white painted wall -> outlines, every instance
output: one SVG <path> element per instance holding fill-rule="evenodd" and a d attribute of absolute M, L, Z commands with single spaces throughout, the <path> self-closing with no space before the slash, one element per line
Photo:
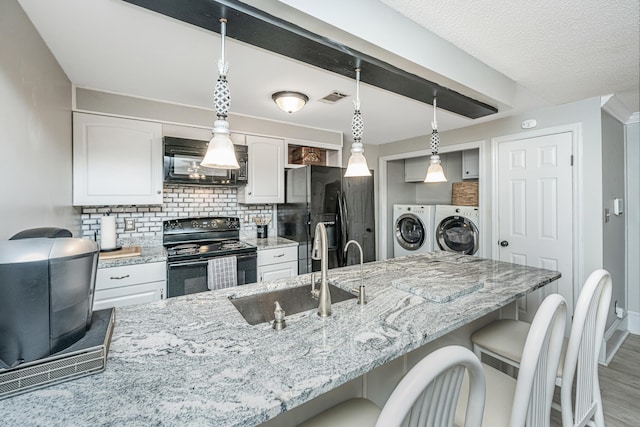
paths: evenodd
<path fill-rule="evenodd" d="M 69 229 L 76 235 L 80 232 L 79 216 L 72 207 L 72 168 L 71 83 L 19 5 L 16 0 L 3 0 L 0 4 L 0 92 L 0 149 L 3 158 L 0 176 L 0 239 L 6 239 L 22 229 L 45 226 L 56 226 Z"/>
<path fill-rule="evenodd" d="M 609 114 L 602 110 L 602 153 L 603 191 L 602 210 L 608 209 L 610 213 L 608 223 L 605 219 L 603 227 L 603 268 L 610 272 L 613 284 L 612 295 L 612 308 L 607 315 L 607 329 L 616 320 L 615 309 L 614 310 L 616 300 L 619 307 L 626 308 L 626 285 L 625 248 L 626 244 L 625 231 L 626 213 L 619 215 L 613 215 L 613 199 L 618 198 L 624 199 L 625 195 L 624 158 L 624 126 Z"/>
<path fill-rule="evenodd" d="M 627 226 L 627 306 L 629 313 L 629 329 L 632 333 L 640 334 L 640 165 L 640 123 L 636 122 L 625 126 L 626 164 L 626 188 L 625 211 Z"/>

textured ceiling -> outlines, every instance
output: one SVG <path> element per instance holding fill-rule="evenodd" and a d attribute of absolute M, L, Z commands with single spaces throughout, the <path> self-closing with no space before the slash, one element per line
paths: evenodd
<path fill-rule="evenodd" d="M 635 112 L 640 111 L 640 4 L 638 0 L 514 0 L 506 2 L 501 0 L 460 1 L 422 0 L 380 0 L 387 5 L 514 80 L 521 85 L 550 103 L 560 104 L 590 97 L 616 93 L 628 109 Z"/>

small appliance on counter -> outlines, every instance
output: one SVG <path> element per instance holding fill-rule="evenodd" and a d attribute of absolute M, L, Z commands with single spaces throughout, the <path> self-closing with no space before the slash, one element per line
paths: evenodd
<path fill-rule="evenodd" d="M 16 240 L 0 241 L 0 323 L 2 330 L 0 337 L 0 368 L 8 369 L 23 363 L 40 359 L 65 349 L 83 337 L 90 325 L 93 306 L 93 300 L 98 258 L 98 246 L 93 240 L 74 238 L 29 238 Z"/>

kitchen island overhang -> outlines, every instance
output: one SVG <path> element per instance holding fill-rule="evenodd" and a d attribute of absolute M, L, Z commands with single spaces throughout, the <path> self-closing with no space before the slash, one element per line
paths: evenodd
<path fill-rule="evenodd" d="M 8 425 L 79 425 L 90 424 L 129 425 L 188 425 L 253 426 L 273 418 L 474 321 L 559 278 L 559 272 L 442 252 L 437 252 L 365 264 L 364 275 L 369 303 L 363 306 L 351 300 L 333 305 L 331 318 L 320 318 L 314 310 L 287 316 L 287 328 L 277 332 L 267 323 L 250 326 L 228 300 L 233 297 L 310 284 L 309 275 L 212 292 L 205 292 L 117 310 L 115 327 L 106 372 L 1 401 L 0 412 Z M 458 282 L 462 278 L 469 283 L 481 282 L 483 286 L 443 302 L 435 302 L 402 284 L 406 278 Z M 329 271 L 331 283 L 346 289 L 355 288 L 360 280 L 359 265 Z"/>

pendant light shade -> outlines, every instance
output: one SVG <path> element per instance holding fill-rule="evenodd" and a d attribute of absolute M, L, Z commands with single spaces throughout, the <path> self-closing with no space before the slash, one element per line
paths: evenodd
<path fill-rule="evenodd" d="M 351 155 L 349 159 L 347 169 L 344 176 L 349 177 L 371 176 L 371 174 L 366 159 L 363 154 L 364 150 L 361 141 L 364 126 L 362 116 L 360 110 L 359 85 L 360 79 L 360 69 L 356 68 L 356 98 L 354 102 L 355 109 L 352 121 L 352 131 L 354 139 L 351 150 Z"/>
<path fill-rule="evenodd" d="M 285 91 L 280 91 L 282 92 L 277 92 L 272 95 L 272 99 L 280 109 L 288 113 L 294 113 L 300 110 L 305 106 L 309 99 L 305 94 L 299 92 Z"/>
<path fill-rule="evenodd" d="M 430 160 L 430 162 L 424 182 L 429 183 L 446 182 L 447 180 L 444 174 L 444 171 L 442 167 L 440 158 L 438 154 L 439 146 L 439 136 L 437 128 L 436 111 L 436 99 L 435 97 L 433 102 L 434 112 L 434 117 L 432 123 L 431 148 L 432 154 Z"/>
<path fill-rule="evenodd" d="M 214 126 L 212 130 L 213 136 L 208 145 L 207 151 L 200 165 L 205 167 L 223 169 L 238 169 L 239 165 L 236 158 L 233 143 L 230 138 L 229 124 L 226 119 L 230 108 L 230 93 L 229 84 L 226 78 L 228 70 L 228 64 L 225 60 L 225 51 L 226 19 L 220 18 L 221 28 L 221 57 L 218 64 L 219 77 L 216 84 L 214 94 L 214 103 L 218 120 L 214 121 Z"/>
<path fill-rule="evenodd" d="M 371 176 L 371 173 L 368 167 L 366 159 L 363 154 L 362 143 L 352 143 L 351 153 L 352 153 L 349 159 L 345 177 Z"/>
<path fill-rule="evenodd" d="M 439 182 L 446 182 L 447 180 L 444 173 L 439 156 L 435 155 L 436 156 L 431 156 L 430 164 L 427 170 L 427 174 L 424 182 L 434 183 Z"/>

